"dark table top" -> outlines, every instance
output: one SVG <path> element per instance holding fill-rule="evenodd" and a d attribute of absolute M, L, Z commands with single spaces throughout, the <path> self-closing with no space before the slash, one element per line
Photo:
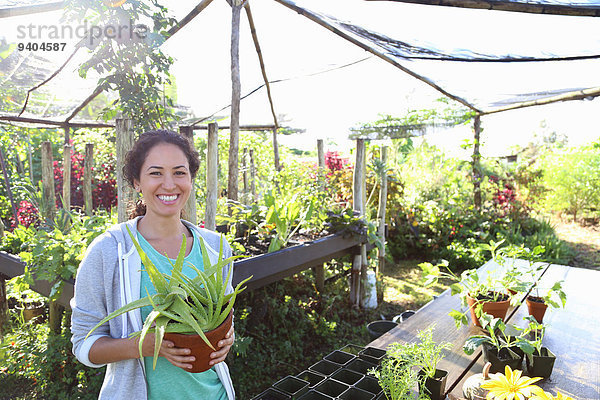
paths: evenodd
<path fill-rule="evenodd" d="M 541 270 L 540 287 L 544 288 L 544 283 L 564 279 L 563 288 L 567 295 L 567 301 L 565 309 L 548 309 L 543 322 L 548 325 L 543 342 L 557 357 L 551 378 L 537 383 L 545 390 L 556 394 L 557 390 L 578 400 L 589 399 L 600 400 L 600 309 L 600 272 L 552 264 Z M 416 332 L 435 324 L 434 339 L 439 342 L 444 341 L 452 343 L 451 348 L 445 352 L 446 357 L 439 363 L 438 368 L 448 371 L 446 393 L 462 398 L 462 385 L 469 376 L 481 372 L 483 366 L 481 350 L 469 356 L 463 352 L 462 347 L 466 339 L 473 334 L 481 334 L 482 330 L 472 325 L 455 328 L 454 319 L 447 314 L 453 309 L 461 309 L 460 299 L 446 291 L 404 322 L 368 345 L 384 349 L 393 342 L 410 342 L 416 340 Z M 523 316 L 529 315 L 524 301 L 520 307 L 508 309 L 507 320 L 514 324 L 524 326 Z M 481 271 L 492 271 L 499 266 L 491 260 L 481 267 Z M 521 265 L 526 264 L 521 260 L 516 260 Z"/>

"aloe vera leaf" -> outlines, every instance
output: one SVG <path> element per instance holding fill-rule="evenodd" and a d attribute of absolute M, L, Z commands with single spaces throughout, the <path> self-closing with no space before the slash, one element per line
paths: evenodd
<path fill-rule="evenodd" d="M 187 238 L 183 233 L 182 238 L 182 244 L 175 263 L 172 263 L 168 256 L 167 258 L 172 267 L 172 271 L 171 274 L 172 278 L 169 285 L 171 289 L 177 286 L 178 280 L 182 273 L 183 266 L 184 262 L 185 253 L 187 242 Z"/>
<path fill-rule="evenodd" d="M 155 370 L 161 345 L 163 341 L 165 330 L 165 328 L 169 322 L 169 317 L 157 317 L 155 324 L 156 324 L 155 331 L 155 349 L 153 359 L 153 370 Z"/>
<path fill-rule="evenodd" d="M 211 295 L 211 293 L 208 287 L 208 282 L 205 278 L 203 273 L 200 272 L 198 276 L 203 284 L 208 297 L 208 303 L 206 306 L 207 317 L 209 320 L 212 319 L 212 316 L 214 312 L 213 307 L 213 299 Z"/>
<path fill-rule="evenodd" d="M 196 283 L 191 279 L 187 276 L 183 275 L 181 284 L 189 295 L 194 295 L 200 302 L 204 304 L 208 304 L 209 299 L 201 293 L 201 288 L 198 288 L 198 283 Z"/>
<path fill-rule="evenodd" d="M 143 343 L 148 332 L 152 324 L 155 320 L 160 314 L 158 311 L 151 311 L 144 322 L 142 330 L 140 336 L 139 345 L 138 343 L 140 358 L 143 358 Z M 155 346 L 155 354 L 157 350 Z"/>
<path fill-rule="evenodd" d="M 173 311 L 177 312 L 184 320 L 185 323 L 189 324 L 198 335 L 202 337 L 209 347 L 214 350 L 214 346 L 212 346 L 204 334 L 201 328 L 197 322 L 193 317 L 189 309 L 189 305 L 185 304 L 183 300 L 179 299 L 174 302 Z"/>
<path fill-rule="evenodd" d="M 141 298 L 139 299 L 127 304 L 111 313 L 100 321 L 97 325 L 92 328 L 86 336 L 86 338 L 99 327 L 110 320 L 120 315 L 133 310 L 146 306 L 152 305 L 148 298 Z"/>
<path fill-rule="evenodd" d="M 166 280 L 148 257 L 139 244 L 127 225 L 127 230 L 133 243 L 137 250 L 142 262 L 146 268 L 149 277 L 153 285 L 158 293 L 168 293 L 168 289 Z"/>

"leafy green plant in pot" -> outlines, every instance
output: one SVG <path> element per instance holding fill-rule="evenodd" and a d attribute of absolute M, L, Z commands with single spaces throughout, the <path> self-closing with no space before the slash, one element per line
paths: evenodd
<path fill-rule="evenodd" d="M 416 349 L 415 355 L 412 360 L 416 366 L 420 367 L 419 374 L 419 380 L 420 392 L 425 392 L 433 400 L 445 399 L 445 385 L 448 372 L 437 368 L 438 364 L 444 357 L 443 351 L 450 348 L 451 344 L 447 342 L 437 344 L 433 339 L 433 325 L 417 333 L 420 342 L 415 345 Z"/>
<path fill-rule="evenodd" d="M 556 357 L 549 349 L 543 346 L 542 341 L 545 334 L 546 326 L 536 320 L 534 316 L 530 315 L 523 318 L 528 321 L 528 325 L 523 332 L 523 337 L 534 337 L 528 340 L 526 339 L 531 346 L 526 354 L 527 366 L 528 372 L 530 376 L 538 376 L 544 378 L 549 378 L 552 372 Z"/>
<path fill-rule="evenodd" d="M 160 273 L 142 249 L 132 233 L 127 229 L 139 254 L 157 293 L 134 301 L 111 313 L 103 319 L 89 332 L 88 336 L 101 325 L 122 314 L 148 305 L 153 308 L 144 322 L 142 330 L 133 334 L 132 336 L 140 335 L 139 346 L 140 357 L 142 357 L 142 344 L 149 331 L 155 333 L 155 346 L 153 364 L 155 368 L 163 338 L 173 341 L 177 347 L 191 348 L 192 352 L 196 359 L 190 372 L 202 372 L 211 368 L 208 364 L 210 353 L 215 350 L 216 343 L 224 338 L 232 323 L 232 309 L 237 295 L 244 290 L 243 284 L 248 281 L 251 277 L 239 283 L 231 294 L 224 294 L 232 272 L 230 267 L 227 277 L 223 279 L 223 267 L 238 257 L 234 256 L 223 260 L 223 244 L 221 240 L 218 262 L 212 266 L 204 241 L 200 238 L 203 263 L 203 271 L 189 264 L 198 275 L 192 279 L 182 273 L 186 244 L 185 235 L 177 258 L 173 266 L 171 275 Z"/>
<path fill-rule="evenodd" d="M 377 378 L 379 383 L 385 394 L 385 399 L 396 400 L 413 399 L 414 397 L 412 392 L 417 383 L 417 373 L 412 367 L 416 354 L 416 345 L 413 343 L 399 343 L 397 342 L 390 345 L 387 349 L 387 357 L 383 359 L 380 368 L 370 370 L 369 373 Z"/>
<path fill-rule="evenodd" d="M 562 288 L 563 281 L 557 281 L 549 289 L 540 289 L 538 283 L 535 284 L 533 289 L 527 297 L 526 302 L 528 308 L 529 314 L 535 318 L 537 322 L 542 323 L 546 311 L 549 306 L 556 308 L 564 307 L 566 303 L 566 294 Z"/>
<path fill-rule="evenodd" d="M 474 335 L 468 338 L 463 346 L 463 350 L 467 355 L 472 355 L 479 346 L 482 346 L 484 361 L 492 364 L 489 372 L 502 372 L 507 364 L 514 369 L 520 369 L 523 360 L 521 356 L 514 352 L 511 348 L 516 347 L 520 349 L 525 353 L 529 353 L 533 351 L 533 346 L 526 340 L 521 337 L 512 337 L 507 334 L 507 325 L 499 318 L 493 318 L 488 315 L 484 315 L 482 319 L 484 327 L 487 331 L 489 335 Z"/>
<path fill-rule="evenodd" d="M 509 296 L 502 291 L 504 290 L 501 279 L 490 273 L 484 277 L 474 269 L 463 271 L 460 277 L 453 273 L 448 267 L 448 262 L 442 259 L 442 262 L 436 265 L 426 262 L 419 265 L 423 272 L 424 286 L 430 286 L 436 283 L 440 278 L 444 278 L 456 281 L 456 283 L 450 285 L 451 295 L 460 295 L 462 307 L 468 307 L 466 311 L 453 310 L 448 314 L 454 318 L 457 329 L 461 324 L 468 325 L 467 313 L 471 313 L 471 319 L 474 325 L 481 327 L 480 319 L 482 315 L 489 314 L 499 318 L 504 319 L 510 304 Z M 448 272 L 442 271 L 440 267 L 445 268 Z"/>

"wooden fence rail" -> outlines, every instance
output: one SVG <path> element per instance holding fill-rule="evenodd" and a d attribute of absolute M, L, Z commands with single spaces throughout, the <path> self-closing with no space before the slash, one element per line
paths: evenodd
<path fill-rule="evenodd" d="M 360 254 L 360 245 L 365 242 L 367 238 L 344 238 L 339 235 L 331 235 L 313 241 L 286 248 L 276 252 L 243 259 L 235 262 L 233 281 L 234 285 L 249 277 L 254 276 L 247 284 L 248 290 L 253 290 L 310 268 L 321 265 L 325 262 L 349 254 L 353 255 Z M 25 264 L 17 256 L 0 251 L 0 274 L 8 279 L 24 274 Z M 74 280 L 67 280 L 64 284 L 61 296 L 57 302 L 69 310 L 69 300 L 73 297 L 74 289 Z M 43 280 L 36 280 L 30 288 L 44 296 L 48 296 L 53 286 L 50 282 Z"/>

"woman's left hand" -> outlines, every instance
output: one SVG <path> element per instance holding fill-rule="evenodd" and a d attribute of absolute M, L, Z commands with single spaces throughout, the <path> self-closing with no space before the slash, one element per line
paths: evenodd
<path fill-rule="evenodd" d="M 223 361 L 224 361 L 232 346 L 234 341 L 234 330 L 233 325 L 227 333 L 225 338 L 218 342 L 217 346 L 219 347 L 219 350 L 214 352 L 210 354 L 211 360 L 209 363 L 210 365 L 214 365 Z"/>

